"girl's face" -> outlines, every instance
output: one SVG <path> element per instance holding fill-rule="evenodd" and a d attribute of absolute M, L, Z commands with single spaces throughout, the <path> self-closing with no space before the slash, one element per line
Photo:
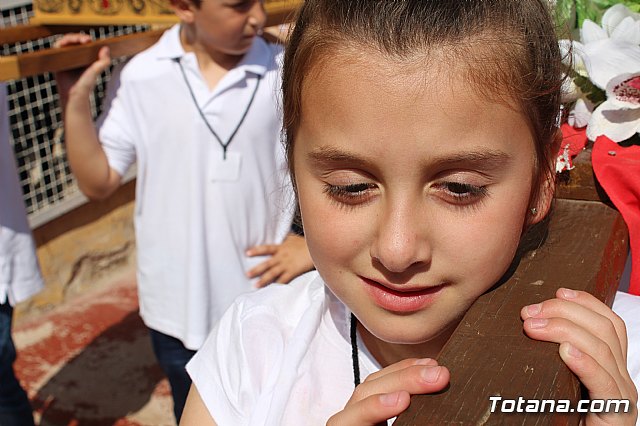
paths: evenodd
<path fill-rule="evenodd" d="M 403 357 L 419 349 L 420 356 L 435 355 L 470 305 L 502 276 L 514 257 L 531 208 L 535 206 L 542 217 L 546 210 L 530 204 L 535 157 L 534 143 L 525 118 L 515 109 L 482 97 L 460 79 L 455 64 L 408 66 L 371 52 L 358 56 L 338 55 L 326 61 L 304 80 L 301 117 L 293 154 L 296 180 L 306 239 L 316 266 L 331 291 L 351 309 L 365 328 L 363 337 L 382 365 L 395 360 L 391 354 L 404 351 Z"/>

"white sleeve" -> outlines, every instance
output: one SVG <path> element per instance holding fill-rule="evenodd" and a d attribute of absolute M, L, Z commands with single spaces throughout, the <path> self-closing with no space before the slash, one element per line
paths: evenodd
<path fill-rule="evenodd" d="M 124 84 L 120 74 L 124 71 L 124 64 L 119 64 L 114 67 L 107 89 L 103 105 L 103 111 L 97 121 L 99 138 L 109 162 L 109 166 L 121 176 L 125 174 L 131 165 L 136 162 L 135 143 L 136 134 L 135 123 L 131 123 L 133 115 L 131 111 L 132 105 L 129 100 L 132 94 L 130 85 Z"/>
<path fill-rule="evenodd" d="M 622 292 L 617 292 L 612 308 L 614 312 L 624 320 L 626 326 L 628 339 L 627 362 L 627 367 L 631 377 L 635 384 L 636 388 L 640 389 L 640 296 L 637 296 Z"/>
<path fill-rule="evenodd" d="M 241 301 L 233 304 L 226 312 L 212 331 L 202 347 L 187 365 L 187 370 L 204 403 L 212 417 L 219 426 L 234 425 L 247 425 L 256 407 L 257 400 L 273 373 L 273 366 L 278 365 L 282 357 L 284 342 L 283 336 L 274 315 L 261 306 L 254 306 L 247 309 Z"/>

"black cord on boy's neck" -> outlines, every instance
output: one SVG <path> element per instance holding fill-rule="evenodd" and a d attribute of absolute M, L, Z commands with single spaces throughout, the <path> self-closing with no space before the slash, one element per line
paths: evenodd
<path fill-rule="evenodd" d="M 360 376 L 359 360 L 358 356 L 357 335 L 357 320 L 354 314 L 351 312 L 350 321 L 350 335 L 352 354 L 352 361 L 354 380 L 354 386 L 357 387 L 361 383 Z"/>
<path fill-rule="evenodd" d="M 225 144 L 212 127 L 198 103 L 194 92 L 189 82 L 184 68 L 181 62 L 181 57 L 177 57 L 172 60 L 177 63 L 194 104 L 202 119 L 209 130 L 223 150 L 223 159 L 226 159 L 227 150 L 244 121 L 254 100 L 260 84 L 262 75 L 257 74 L 257 81 L 248 104 L 237 125 L 230 136 L 227 142 Z"/>

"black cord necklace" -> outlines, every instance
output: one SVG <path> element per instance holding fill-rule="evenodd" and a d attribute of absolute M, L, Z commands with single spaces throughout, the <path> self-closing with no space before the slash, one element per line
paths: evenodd
<path fill-rule="evenodd" d="M 357 320 L 354 314 L 352 312 L 350 318 L 350 337 L 352 353 L 352 363 L 354 379 L 354 387 L 357 387 L 361 383 L 360 376 L 360 371 L 358 354 L 357 335 Z"/>
<path fill-rule="evenodd" d="M 179 66 L 183 77 L 193 101 L 201 117 L 209 130 L 223 150 L 223 159 L 226 159 L 227 149 L 244 121 L 253 102 L 260 84 L 261 79 L 261 75 L 257 75 L 257 81 L 249 102 L 239 122 L 226 143 L 224 143 L 212 127 L 208 120 L 206 118 L 203 111 L 199 106 L 192 88 L 188 80 L 185 70 L 181 63 L 181 58 L 172 58 Z"/>

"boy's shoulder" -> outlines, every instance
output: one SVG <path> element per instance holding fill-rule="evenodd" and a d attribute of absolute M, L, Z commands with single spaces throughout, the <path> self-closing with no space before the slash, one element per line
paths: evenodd
<path fill-rule="evenodd" d="M 236 67 L 243 68 L 251 70 L 252 68 L 258 70 L 262 69 L 267 73 L 276 73 L 279 78 L 284 56 L 284 47 L 281 45 L 272 43 L 261 37 L 257 37 L 254 41 L 252 47 L 245 55 L 243 59 Z"/>
<path fill-rule="evenodd" d="M 122 74 L 122 79 L 143 79 L 165 72 L 165 68 L 170 66 L 172 58 L 181 56 L 184 52 L 181 46 L 179 33 L 180 27 L 178 23 L 165 31 L 159 39 L 151 46 L 137 54 L 128 60 L 127 64 L 123 67 Z"/>

